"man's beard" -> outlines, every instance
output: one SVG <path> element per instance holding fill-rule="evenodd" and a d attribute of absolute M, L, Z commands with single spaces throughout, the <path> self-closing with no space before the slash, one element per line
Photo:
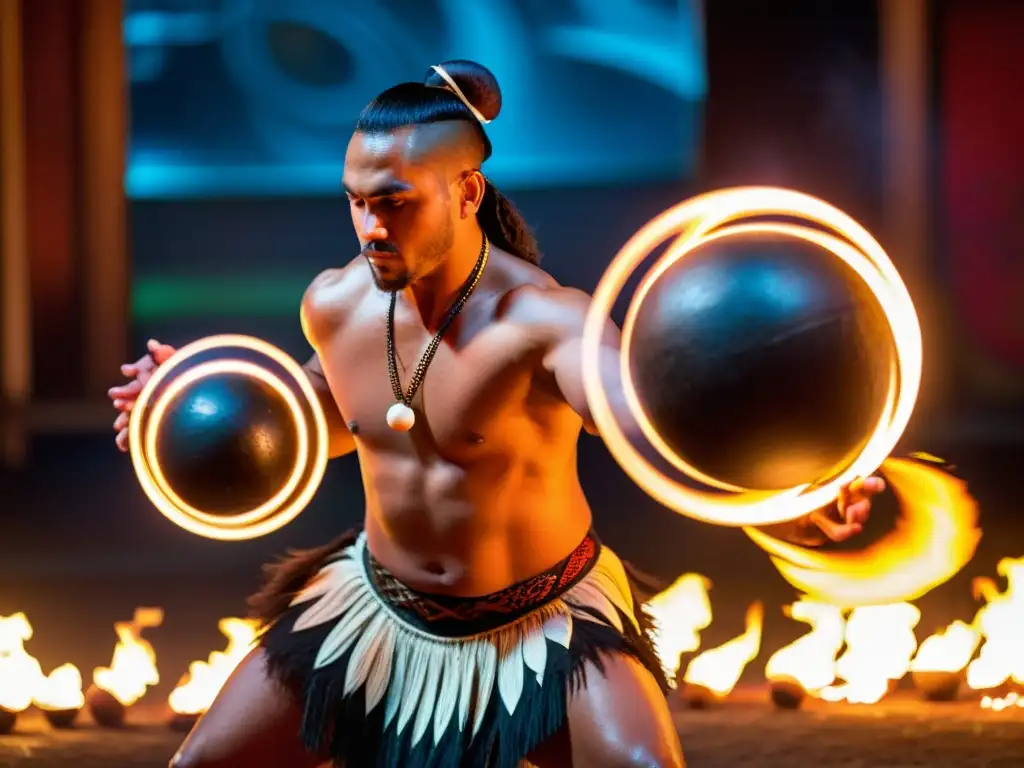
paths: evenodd
<path fill-rule="evenodd" d="M 402 291 L 413 281 L 411 273 L 405 272 L 395 275 L 382 276 L 374 266 L 370 263 L 370 272 L 374 283 L 378 290 L 388 293 L 396 293 Z"/>
<path fill-rule="evenodd" d="M 412 283 L 430 273 L 444 260 L 444 256 L 451 250 L 454 240 L 454 228 L 449 221 L 446 227 L 431 243 L 426 246 L 417 262 L 417 270 L 410 270 L 407 265 L 403 265 L 402 272 L 390 272 L 383 274 L 369 260 L 369 256 L 375 252 L 390 253 L 397 253 L 397 248 L 386 243 L 375 243 L 363 249 L 363 255 L 367 257 L 372 279 L 378 290 L 389 293 L 401 292 Z"/>

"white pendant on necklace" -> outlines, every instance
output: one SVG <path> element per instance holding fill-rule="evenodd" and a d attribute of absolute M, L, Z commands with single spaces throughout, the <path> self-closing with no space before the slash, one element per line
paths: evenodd
<path fill-rule="evenodd" d="M 394 430 L 403 432 L 408 431 L 412 428 L 415 422 L 415 413 L 412 408 L 400 402 L 396 402 L 387 411 L 386 418 L 388 425 Z"/>

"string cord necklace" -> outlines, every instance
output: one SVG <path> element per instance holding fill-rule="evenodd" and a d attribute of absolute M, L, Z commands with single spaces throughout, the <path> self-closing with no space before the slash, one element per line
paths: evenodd
<path fill-rule="evenodd" d="M 387 323 L 386 338 L 390 381 L 396 402 L 387 410 L 386 419 L 389 427 L 397 431 L 409 431 L 415 423 L 415 413 L 411 404 L 425 376 L 427 370 L 439 346 L 444 334 L 465 305 L 479 281 L 488 259 L 490 247 L 488 238 L 484 235 L 479 257 L 473 269 L 463 286 L 458 297 L 451 307 L 415 368 L 407 392 L 403 392 L 399 376 L 394 341 L 394 321 L 398 291 L 392 292 Z"/>

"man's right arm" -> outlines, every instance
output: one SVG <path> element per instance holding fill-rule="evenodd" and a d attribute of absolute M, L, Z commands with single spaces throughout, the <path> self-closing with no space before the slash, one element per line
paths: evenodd
<path fill-rule="evenodd" d="M 327 421 L 329 434 L 329 457 L 334 458 L 348 454 L 356 449 L 355 440 L 340 411 L 323 369 L 319 355 L 325 341 L 333 337 L 338 331 L 339 324 L 344 322 L 343 315 L 347 301 L 344 295 L 343 270 L 328 270 L 317 277 L 308 288 L 302 300 L 300 318 L 305 337 L 316 352 L 303 367 L 312 386 L 318 397 Z"/>
<path fill-rule="evenodd" d="M 318 355 L 314 354 L 311 358 L 303 367 L 312 386 L 317 395 L 326 418 L 329 436 L 329 458 L 336 458 L 352 452 L 356 447 L 354 438 L 340 412 L 323 371 Z"/>

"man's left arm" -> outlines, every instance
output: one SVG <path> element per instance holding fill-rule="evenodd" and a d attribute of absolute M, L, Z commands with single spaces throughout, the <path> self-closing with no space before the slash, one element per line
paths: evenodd
<path fill-rule="evenodd" d="M 563 398 L 583 420 L 585 430 L 590 434 L 599 435 L 587 398 L 583 372 L 583 330 L 591 297 L 576 289 L 556 288 L 559 321 L 544 356 L 543 365 L 548 374 L 552 376 Z M 877 476 L 853 482 L 843 489 L 838 501 L 797 520 L 760 527 L 768 535 L 806 546 L 817 546 L 829 541 L 843 541 L 859 533 L 870 512 L 871 498 L 884 490 L 884 481 Z M 609 404 L 619 426 L 632 442 L 640 437 L 640 444 L 646 443 L 625 398 L 620 369 L 621 333 L 610 319 L 605 322 L 599 348 L 599 370 Z"/>

